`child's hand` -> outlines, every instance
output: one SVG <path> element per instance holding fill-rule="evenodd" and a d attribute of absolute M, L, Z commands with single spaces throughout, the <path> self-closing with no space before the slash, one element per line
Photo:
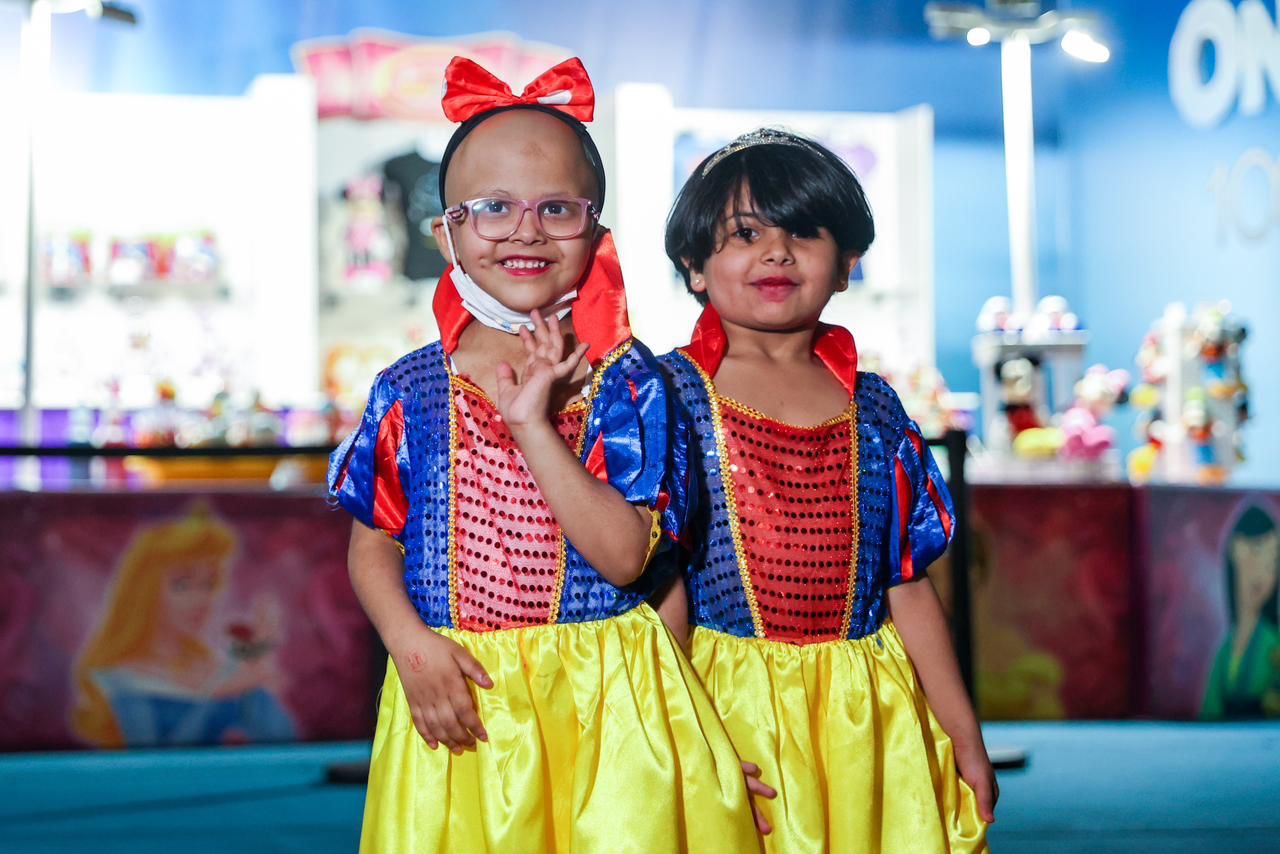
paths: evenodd
<path fill-rule="evenodd" d="M 753 814 L 758 831 L 763 835 L 769 835 L 773 829 L 756 804 L 755 800 L 756 796 L 768 799 L 774 799 L 777 794 L 775 790 L 764 783 L 759 779 L 761 772 L 760 768 L 753 763 L 742 761 L 741 765 L 749 793 Z"/>
<path fill-rule="evenodd" d="M 482 688 L 491 688 L 493 683 L 481 665 L 468 651 L 451 639 L 425 628 L 422 633 L 416 633 L 403 649 L 391 652 L 411 711 L 415 727 L 432 750 L 441 744 L 456 754 L 475 747 L 476 739 L 488 741 L 487 733 L 478 716 L 467 683 L 467 678 Z"/>
<path fill-rule="evenodd" d="M 957 768 L 962 778 L 973 790 L 977 799 L 979 814 L 988 824 L 996 822 L 994 811 L 999 795 L 999 786 L 991 763 L 984 746 L 980 743 L 974 748 L 956 748 L 956 758 Z"/>
<path fill-rule="evenodd" d="M 511 364 L 504 362 L 497 367 L 498 400 L 497 406 L 503 418 L 514 432 L 523 427 L 549 424 L 548 411 L 552 388 L 555 383 L 571 377 L 589 347 L 586 343 L 580 343 L 568 356 L 564 356 L 565 340 L 558 317 L 552 315 L 549 320 L 544 320 L 539 311 L 530 314 L 535 327 L 532 333 L 522 327 L 519 332 L 527 356 L 522 375 L 517 379 Z"/>

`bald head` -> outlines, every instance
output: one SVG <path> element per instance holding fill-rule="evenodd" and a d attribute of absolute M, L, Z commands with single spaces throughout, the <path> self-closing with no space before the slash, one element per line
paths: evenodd
<path fill-rule="evenodd" d="M 502 112 L 487 118 L 473 129 L 460 143 L 448 164 L 444 187 L 446 207 L 465 200 L 495 194 L 530 199 L 559 194 L 569 194 L 599 201 L 600 191 L 595 172 L 587 156 L 582 139 L 562 120 L 539 110 L 519 109 Z"/>

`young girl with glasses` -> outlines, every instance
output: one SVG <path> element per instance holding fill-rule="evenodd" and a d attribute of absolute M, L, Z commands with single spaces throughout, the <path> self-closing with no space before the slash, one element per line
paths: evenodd
<path fill-rule="evenodd" d="M 378 716 L 361 847 L 366 851 L 747 851 L 759 849 L 746 786 L 730 741 L 690 667 L 647 601 L 667 580 L 647 566 L 682 533 L 688 498 L 687 428 L 675 418 L 656 360 L 629 332 L 623 286 L 612 239 L 597 222 L 606 187 L 600 157 L 582 122 L 592 118 L 591 84 L 577 59 L 560 64 L 517 95 L 474 63 L 455 58 L 446 73 L 445 113 L 461 124 L 447 148 L 440 171 L 444 216 L 432 225 L 452 264 L 439 281 L 434 306 L 442 339 L 397 361 L 376 378 L 362 422 L 331 458 L 330 492 L 354 517 L 349 560 L 353 586 L 391 655 Z"/>

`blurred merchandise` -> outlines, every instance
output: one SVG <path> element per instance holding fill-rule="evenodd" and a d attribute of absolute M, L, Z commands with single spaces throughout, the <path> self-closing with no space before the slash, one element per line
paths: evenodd
<path fill-rule="evenodd" d="M 1136 357 L 1143 383 L 1134 391 L 1134 404 L 1143 412 L 1137 424 L 1138 437 L 1145 443 L 1130 454 L 1128 461 L 1129 476 L 1135 481 L 1220 484 L 1227 480 L 1233 468 L 1244 459 L 1243 427 L 1249 419 L 1249 388 L 1243 377 L 1241 347 L 1248 334 L 1243 320 L 1232 313 L 1230 302 L 1198 306 L 1190 316 L 1182 303 L 1172 303 L 1143 339 Z"/>

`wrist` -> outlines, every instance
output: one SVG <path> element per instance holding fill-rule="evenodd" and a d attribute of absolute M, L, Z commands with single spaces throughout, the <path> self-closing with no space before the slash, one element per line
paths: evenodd
<path fill-rule="evenodd" d="M 951 737 L 955 753 L 959 756 L 970 756 L 977 755 L 986 756 L 985 744 L 980 730 L 975 726 L 971 732 L 967 729 Z"/>
<path fill-rule="evenodd" d="M 558 436 L 549 418 L 540 418 L 520 423 L 508 421 L 508 426 L 515 440 L 523 450 L 526 446 L 553 439 L 557 440 Z"/>
<path fill-rule="evenodd" d="M 419 623 L 394 627 L 383 635 L 383 642 L 388 652 L 394 660 L 401 662 L 414 651 L 420 650 L 426 645 L 430 645 L 438 635 L 428 627 Z"/>

